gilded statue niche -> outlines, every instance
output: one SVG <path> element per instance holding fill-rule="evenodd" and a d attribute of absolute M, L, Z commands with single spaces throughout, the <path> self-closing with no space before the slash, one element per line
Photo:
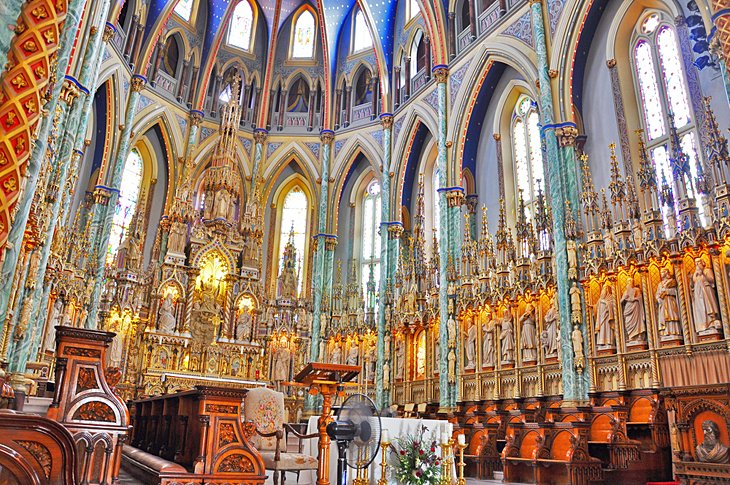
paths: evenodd
<path fill-rule="evenodd" d="M 200 258 L 199 273 L 196 279 L 193 297 L 193 303 L 190 328 L 194 342 L 203 346 L 213 342 L 216 337 L 221 334 L 222 326 L 225 320 L 224 310 L 228 291 L 226 277 L 229 272 L 229 264 L 222 254 L 215 250 L 210 250 Z"/>

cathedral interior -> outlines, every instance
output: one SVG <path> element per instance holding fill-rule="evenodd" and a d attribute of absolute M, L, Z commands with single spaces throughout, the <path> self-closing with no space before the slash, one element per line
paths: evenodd
<path fill-rule="evenodd" d="M 0 358 L 0 484 L 188 484 L 337 483 L 337 447 L 325 430 L 354 396 L 371 398 L 385 431 L 348 484 L 387 483 L 690 484 L 730 483 L 730 28 L 729 0 L 3 0 L 0 14 Z M 445 431 L 438 447 L 443 469 L 437 482 L 388 479 L 388 442 L 422 426 Z"/>

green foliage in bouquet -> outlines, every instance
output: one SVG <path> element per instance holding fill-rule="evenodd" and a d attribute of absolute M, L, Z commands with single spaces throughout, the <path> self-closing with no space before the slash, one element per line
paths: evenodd
<path fill-rule="evenodd" d="M 397 438 L 390 447 L 392 475 L 400 485 L 438 485 L 441 474 L 441 459 L 436 453 L 437 441 L 426 436 L 427 426 L 420 425 L 415 435 L 408 435 Z"/>

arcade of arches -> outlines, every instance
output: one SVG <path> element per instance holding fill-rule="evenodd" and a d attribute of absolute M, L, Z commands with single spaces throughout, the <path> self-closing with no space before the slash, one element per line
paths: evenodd
<path fill-rule="evenodd" d="M 57 402 L 69 355 L 56 355 L 73 329 L 107 336 L 96 378 L 122 403 L 212 386 L 235 390 L 267 386 L 283 393 L 288 422 L 304 421 L 322 405 L 291 381 L 310 361 L 359 366 L 356 383 L 345 392 L 368 394 L 379 408 L 403 417 L 446 420 L 467 437 L 467 476 L 516 482 L 567 483 L 669 481 L 716 483 L 730 479 L 730 172 L 730 4 L 725 0 L 382 0 L 234 0 L 9 0 L 1 10 L 0 55 L 5 67 L 0 78 L 0 353 L 3 405 L 22 409 L 25 403 Z"/>

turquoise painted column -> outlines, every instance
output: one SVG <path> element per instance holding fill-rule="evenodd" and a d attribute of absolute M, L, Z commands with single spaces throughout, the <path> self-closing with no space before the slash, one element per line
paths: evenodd
<path fill-rule="evenodd" d="M 84 141 L 94 99 L 104 46 L 102 41 L 107 42 L 114 34 L 113 28 L 103 28 L 111 2 L 106 0 L 100 5 L 99 16 L 99 24 L 90 33 L 80 73 L 78 98 L 69 101 L 71 106 L 69 117 L 65 124 L 66 130 L 56 160 L 57 169 L 59 173 L 57 182 L 58 192 L 51 208 L 51 218 L 42 250 L 30 319 L 35 328 L 32 332 L 26 332 L 26 338 L 17 348 L 16 355 L 11 354 L 10 365 L 15 367 L 15 371 L 24 373 L 28 359 L 36 354 L 42 338 L 47 316 L 50 293 L 50 286 L 44 284 L 53 239 L 59 221 L 66 222 L 73 186 L 66 187 L 67 182 L 75 177 L 83 152 Z M 89 91 L 83 86 L 91 86 Z"/>
<path fill-rule="evenodd" d="M 113 220 L 114 211 L 119 195 L 119 188 L 130 148 L 130 139 L 133 122 L 141 92 L 147 80 L 144 76 L 136 74 L 132 77 L 124 125 L 120 135 L 119 146 L 114 164 L 111 166 L 108 191 L 109 195 L 108 200 L 104 203 L 97 205 L 94 222 L 101 223 L 96 232 L 98 235 L 94 244 L 97 259 L 95 263 L 94 285 L 88 305 L 88 310 L 85 323 L 85 328 L 96 329 L 98 324 L 97 319 L 102 287 L 104 282 L 105 258 Z"/>
<path fill-rule="evenodd" d="M 318 233 L 315 237 L 316 241 L 316 251 L 314 257 L 313 280 L 312 284 L 313 292 L 313 316 L 310 358 L 312 362 L 318 361 L 320 341 L 322 290 L 324 280 L 325 260 L 328 202 L 329 169 L 331 153 L 331 146 L 334 139 L 334 133 L 330 130 L 323 130 L 321 134 L 322 148 L 322 166 L 320 199 L 318 206 Z"/>
<path fill-rule="evenodd" d="M 250 193 L 254 194 L 255 192 L 257 180 L 262 162 L 264 150 L 263 151 L 264 145 L 268 136 L 268 131 L 261 128 L 254 129 L 254 139 L 255 143 L 254 152 L 252 172 L 251 188 Z"/>
<path fill-rule="evenodd" d="M 391 355 L 385 355 L 386 316 L 385 293 L 390 275 L 389 270 L 390 253 L 389 240 L 389 232 L 391 216 L 391 175 L 390 171 L 392 160 L 392 136 L 393 116 L 389 113 L 383 113 L 380 117 L 383 130 L 383 156 L 381 188 L 381 213 L 380 238 L 381 242 L 380 267 L 380 277 L 378 295 L 378 311 L 376 357 L 375 391 L 376 405 L 380 410 L 390 405 L 390 389 L 384 389 L 383 381 L 384 375 L 384 362 L 391 359 Z M 392 365 L 389 363 L 389 371 L 392 372 Z"/>
<path fill-rule="evenodd" d="M 21 320 L 17 322 L 9 354 L 9 372 L 24 373 L 26 364 L 30 356 L 31 344 L 36 338 L 40 339 L 45 319 L 39 319 L 38 315 L 44 288 L 44 280 L 53 237 L 64 193 L 67 171 L 69 165 L 68 154 L 73 138 L 65 135 L 70 132 L 75 133 L 78 123 L 79 114 L 75 107 L 79 105 L 78 100 L 79 93 L 89 92 L 75 80 L 67 76 L 61 97 L 66 105 L 70 107 L 69 115 L 63 125 L 67 129 L 63 135 L 55 160 L 55 171 L 49 182 L 56 187 L 49 187 L 46 197 L 53 196 L 50 207 L 43 200 L 39 203 L 45 204 L 44 211 L 50 210 L 46 233 L 40 235 L 42 244 L 32 257 L 37 259 L 37 264 L 31 265 L 33 272 L 28 275 L 31 280 L 25 289 L 19 287 L 18 291 L 25 291 L 17 317 Z"/>
<path fill-rule="evenodd" d="M 547 158 L 546 169 L 553 219 L 554 252 L 560 319 L 560 330 L 562 355 L 563 397 L 565 403 L 585 402 L 588 398 L 587 371 L 579 375 L 574 368 L 571 338 L 572 329 L 570 317 L 569 284 L 565 229 L 565 199 L 578 201 L 577 182 L 573 187 L 569 181 L 568 169 L 565 165 L 565 157 L 560 155 L 555 131 L 553 102 L 546 39 L 542 0 L 531 0 L 531 16 L 537 63 L 540 94 L 540 112 Z M 585 343 L 589 339 L 583 328 Z"/>
<path fill-rule="evenodd" d="M 54 122 L 54 116 L 63 85 L 60 81 L 53 88 L 49 101 L 44 105 L 44 109 L 49 115 L 44 116 L 39 124 L 38 135 L 29 160 L 27 164 L 23 192 L 15 208 L 15 216 L 10 229 L 2 267 L 0 271 L 0 334 L 3 333 L 13 286 L 13 276 L 15 272 L 20 254 L 20 250 L 38 181 L 40 169 L 45 156 L 49 135 Z M 68 5 L 66 18 L 57 53 L 56 77 L 59 78 L 58 73 L 62 75 L 66 72 L 70 59 L 71 50 L 82 11 L 86 0 L 71 0 Z"/>
<path fill-rule="evenodd" d="M 437 166 L 439 170 L 439 186 L 438 190 L 439 206 L 439 255 L 440 265 L 439 292 L 440 322 L 439 326 L 440 354 L 439 359 L 440 411 L 449 412 L 455 407 L 458 386 L 456 372 L 449 376 L 448 359 L 450 351 L 458 352 L 458 348 L 449 348 L 448 342 L 449 300 L 447 273 L 449 258 L 449 254 L 453 254 L 454 245 L 450 233 L 450 211 L 447 203 L 448 169 L 448 160 L 446 143 L 447 139 L 447 96 L 448 66 L 439 65 L 432 68 L 436 84 L 438 104 L 437 143 Z M 460 232 L 456 230 L 456 235 L 460 236 Z"/>

